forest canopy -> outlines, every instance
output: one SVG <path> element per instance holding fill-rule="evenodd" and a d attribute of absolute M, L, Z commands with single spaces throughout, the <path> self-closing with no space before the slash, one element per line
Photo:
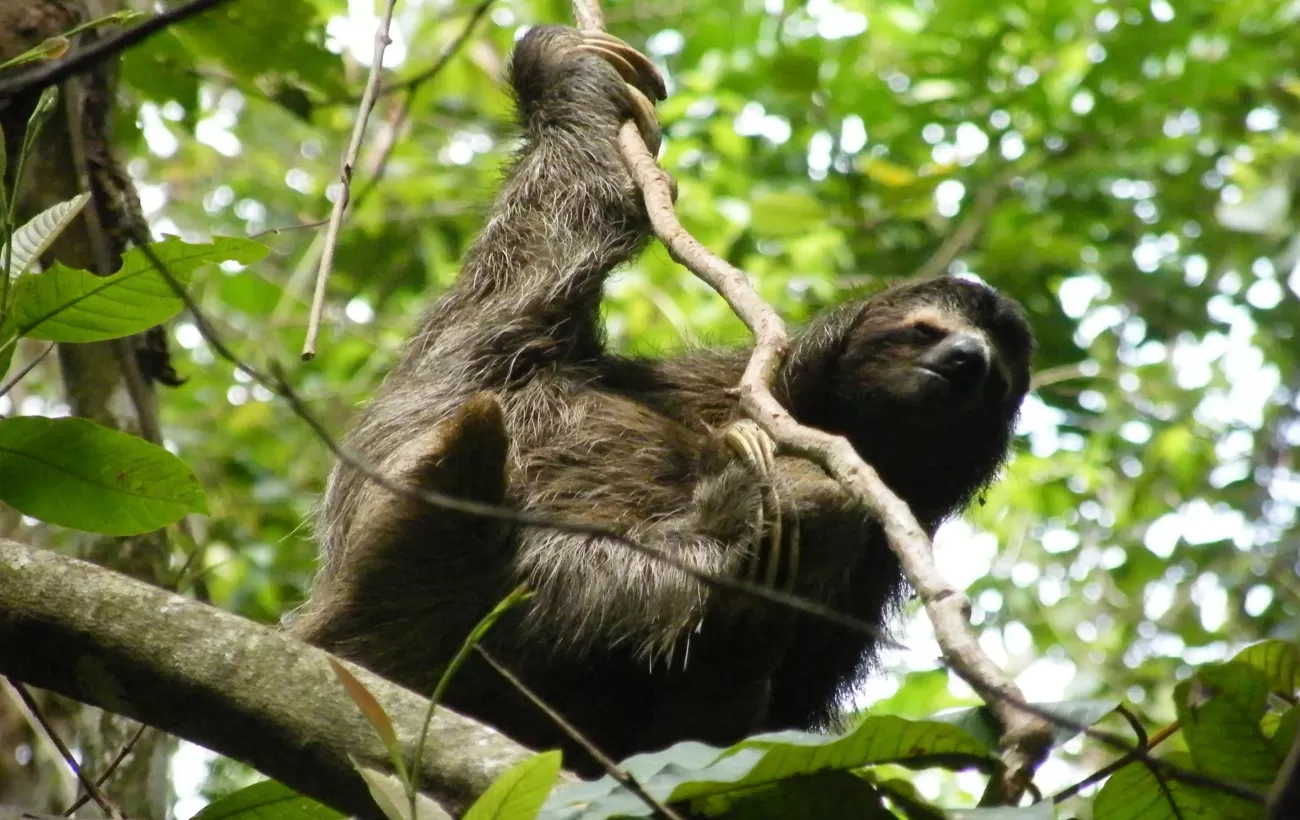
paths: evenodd
<path fill-rule="evenodd" d="M 979 642 L 1035 702 L 1119 702 L 1151 733 L 1187 717 L 1188 680 L 1264 640 L 1272 658 L 1292 659 L 1300 633 L 1300 249 L 1293 198 L 1300 154 L 1300 4 L 1258 0 L 975 2 L 613 0 L 604 4 L 608 29 L 653 58 L 668 82 L 659 162 L 678 182 L 677 215 L 699 242 L 749 275 L 759 294 L 791 324 L 898 278 L 948 273 L 982 279 L 1023 303 L 1038 341 L 1031 390 L 1004 475 L 934 539 L 940 568 L 971 600 Z M 120 53 L 111 148 L 129 175 L 159 255 L 183 273 L 197 308 L 240 360 L 280 373 L 329 436 L 341 436 L 396 361 L 423 308 L 452 280 L 490 205 L 518 135 L 503 78 L 512 44 L 528 25 L 572 21 L 569 5 L 551 0 L 428 0 L 397 3 L 380 89 L 351 182 L 349 209 L 339 232 L 317 356 L 299 358 L 341 162 L 356 122 L 383 4 L 326 0 L 243 0 L 174 24 Z M 270 626 L 302 602 L 317 562 L 310 518 L 334 459 L 327 442 L 282 399 L 219 353 L 177 299 L 165 329 L 181 386 L 159 388 L 156 413 L 163 445 L 180 460 L 156 528 L 178 521 L 161 564 L 183 594 Z M 607 286 L 604 321 L 613 349 L 636 354 L 749 338 L 726 302 L 654 245 Z M 944 666 L 925 613 L 909 606 L 882 664 L 848 705 L 913 720 L 981 702 Z M 44 421 L 75 414 L 51 342 L 100 341 L 63 332 L 19 338 L 5 379 L 38 362 L 0 398 L 4 421 L 30 416 L 21 436 L 45 435 Z M 116 519 L 0 478 L 0 498 L 27 515 L 6 517 L 4 536 L 70 554 L 97 555 L 68 521 Z M 184 746 L 171 767 L 178 818 L 258 778 L 249 769 Z M 1035 782 L 1051 796 L 1117 758 L 1118 752 L 1078 736 L 1054 750 Z M 974 805 L 986 772 L 908 774 L 919 798 L 950 807 Z M 0 720 L 1 772 L 51 772 L 62 765 L 31 737 L 11 742 Z M 1091 783 L 1058 816 L 1258 816 L 1228 813 L 1111 814 Z M 1266 733 L 1277 767 L 1298 725 L 1294 687 Z M 60 802 L 72 784 L 60 773 L 51 788 L 0 794 Z M 3 116 L 11 185 L 17 145 Z M 122 270 L 152 263 L 129 250 Z M 1181 755 L 1201 740 L 1169 740 Z"/>

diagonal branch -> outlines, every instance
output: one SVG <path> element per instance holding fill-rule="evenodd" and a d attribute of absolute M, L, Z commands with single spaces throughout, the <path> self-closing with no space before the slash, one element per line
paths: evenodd
<path fill-rule="evenodd" d="M 397 0 L 387 0 L 382 17 L 376 29 L 372 62 L 352 134 L 343 159 L 340 175 L 340 189 L 333 206 L 325 236 L 322 257 L 320 261 L 302 356 L 305 361 L 314 358 L 327 288 L 343 218 L 349 202 L 352 179 L 369 118 L 377 100 L 382 72 L 384 51 L 391 41 L 389 32 Z"/>
<path fill-rule="evenodd" d="M 70 77 L 90 70 L 100 63 L 124 51 L 128 48 L 167 28 L 224 3 L 229 0 L 192 0 L 186 3 L 153 16 L 138 25 L 123 30 L 115 35 L 96 40 L 93 44 L 77 50 L 63 59 L 39 67 L 0 81 L 0 106 L 14 99 L 58 83 Z"/>
<path fill-rule="evenodd" d="M 865 463 L 845 438 L 800 425 L 774 398 L 771 388 L 790 349 L 784 322 L 758 295 L 743 272 L 712 254 L 683 228 L 674 211 L 669 177 L 657 164 L 633 123 L 624 123 L 619 142 L 624 161 L 643 194 L 654 231 L 673 258 L 716 290 L 755 334 L 755 349 L 738 388 L 741 408 L 780 445 L 823 466 L 850 494 L 881 523 L 891 548 L 899 558 L 908 580 L 924 603 L 947 664 L 988 700 L 1003 727 L 1002 748 L 1003 774 L 986 795 L 987 802 L 1014 804 L 1030 785 L 1035 768 L 1048 753 L 1052 739 L 1050 722 L 1015 705 L 1025 700 L 1017 686 L 983 651 L 969 622 L 970 601 L 944 578 L 934 559 L 932 543 L 906 503 L 890 490 L 871 466 Z M 582 28 L 599 28 L 604 23 L 597 0 L 574 0 L 574 14 Z"/>

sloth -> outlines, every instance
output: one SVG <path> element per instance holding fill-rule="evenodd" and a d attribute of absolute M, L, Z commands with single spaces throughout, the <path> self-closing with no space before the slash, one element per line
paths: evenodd
<path fill-rule="evenodd" d="M 543 25 L 519 40 L 509 70 L 524 138 L 484 229 L 465 257 L 459 277 L 434 303 L 345 445 L 392 482 L 556 520 L 596 524 L 631 541 L 468 514 L 388 491 L 345 462 L 334 468 L 318 517 L 322 562 L 310 598 L 291 625 L 298 636 L 414 689 L 430 692 L 474 625 L 518 584 L 526 583 L 533 597 L 494 625 L 483 646 L 606 753 L 619 758 L 689 739 L 726 745 L 756 731 L 833 726 L 841 698 L 875 661 L 879 640 L 700 579 L 700 573 L 751 579 L 790 591 L 883 630 L 903 595 L 903 574 L 879 526 L 818 465 L 779 452 L 739 410 L 736 390 L 751 349 L 698 349 L 665 358 L 628 358 L 607 350 L 599 314 L 603 283 L 612 269 L 637 254 L 651 235 L 647 212 L 617 150 L 618 129 L 632 120 L 653 152 L 661 137 L 651 100 L 664 97 L 664 83 L 648 59 L 610 35 Z M 944 277 L 906 282 L 826 311 L 796 334 L 774 391 L 798 422 L 843 436 L 906 502 L 930 535 L 992 480 L 1006 456 L 1017 413 L 1027 390 L 1032 334 L 1017 303 L 981 283 Z M 448 687 L 446 704 L 536 748 L 564 748 L 568 767 L 585 774 L 600 771 L 592 759 L 480 658 L 472 654 Z"/>

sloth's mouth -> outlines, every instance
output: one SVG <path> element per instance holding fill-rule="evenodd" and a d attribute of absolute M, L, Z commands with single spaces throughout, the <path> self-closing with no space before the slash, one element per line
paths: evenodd
<path fill-rule="evenodd" d="M 950 383 L 950 379 L 942 374 L 928 367 L 922 365 L 918 365 L 914 368 L 928 379 L 932 379 L 940 381 L 946 384 Z"/>

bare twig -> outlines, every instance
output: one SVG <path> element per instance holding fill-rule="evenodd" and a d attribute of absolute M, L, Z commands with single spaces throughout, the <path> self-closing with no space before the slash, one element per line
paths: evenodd
<path fill-rule="evenodd" d="M 419 72 L 410 77 L 388 84 L 382 89 L 381 94 L 388 94 L 399 90 L 416 91 L 423 85 L 437 77 L 450 60 L 463 46 L 479 20 L 491 6 L 493 0 L 481 0 L 469 14 L 469 18 L 461 32 L 448 46 L 430 67 Z"/>
<path fill-rule="evenodd" d="M 20 74 L 0 82 L 0 105 L 17 97 L 44 89 L 76 74 L 88 71 L 98 64 L 170 26 L 220 5 L 229 0 L 192 0 L 186 3 L 158 14 L 133 27 L 125 29 L 113 36 L 100 39 L 83 49 L 78 49 L 63 59 Z"/>
<path fill-rule="evenodd" d="M 7 395 L 14 387 L 44 360 L 55 347 L 55 343 L 50 343 L 36 356 L 26 363 L 12 376 L 0 386 L 0 397 Z"/>
<path fill-rule="evenodd" d="M 385 87 L 381 93 L 386 93 L 397 87 L 406 87 L 407 93 L 390 119 L 389 126 L 380 137 L 380 143 L 375 149 L 365 183 L 356 196 L 358 205 L 369 197 L 382 179 L 393 151 L 407 122 L 413 107 L 415 98 L 422 86 L 436 78 L 468 41 L 480 19 L 485 15 L 494 0 L 480 0 L 458 35 L 444 50 L 431 67 L 396 86 Z"/>
<path fill-rule="evenodd" d="M 575 21 L 580 29 L 604 31 L 606 26 L 603 12 L 599 0 L 573 0 L 572 7 Z"/>
<path fill-rule="evenodd" d="M 25 707 L 57 749 L 80 783 L 101 810 L 110 817 L 122 820 L 124 816 L 121 810 L 101 792 L 96 783 L 87 777 L 71 751 L 45 716 L 40 706 L 32 696 L 23 682 L 9 677 L 8 682 L 17 694 Z"/>
<path fill-rule="evenodd" d="M 774 398 L 771 388 L 790 349 L 784 322 L 758 295 L 743 272 L 712 254 L 683 228 L 674 211 L 669 178 L 649 152 L 634 123 L 627 122 L 620 131 L 620 147 L 626 165 L 643 194 L 654 231 L 671 256 L 720 293 L 755 336 L 755 348 L 739 387 L 740 407 L 780 445 L 823 466 L 849 494 L 880 522 L 891 548 L 899 558 L 909 582 L 922 599 L 948 666 L 990 699 L 990 706 L 1002 726 L 1002 776 L 991 784 L 983 802 L 1014 804 L 1030 784 L 1035 768 L 1048 753 L 1052 739 L 1050 721 L 1014 705 L 1025 701 L 1016 684 L 983 652 L 969 623 L 970 601 L 945 579 L 935 563 L 931 541 L 905 502 L 892 492 L 845 438 L 800 425 Z M 597 27 L 601 21 L 597 0 L 574 0 L 574 13 L 581 27 Z"/>
<path fill-rule="evenodd" d="M 332 210 L 326 234 L 302 355 L 304 361 L 314 358 L 324 302 L 342 221 L 349 199 L 353 169 L 357 160 L 369 117 L 374 107 L 382 73 L 383 54 L 390 41 L 389 33 L 396 0 L 387 0 L 383 16 L 376 30 L 374 53 L 367 82 L 349 144 L 345 153 L 340 176 L 341 186 Z"/>
<path fill-rule="evenodd" d="M 1158 767 L 1142 759 L 1157 746 L 1177 732 L 1181 727 L 1179 720 L 1162 728 L 1149 738 L 1140 737 L 1137 747 L 1131 752 L 1120 756 L 1110 763 L 1076 783 L 1069 786 L 1052 796 L 1052 802 L 1057 805 L 1074 796 L 1086 788 L 1108 777 L 1120 769 L 1135 762 L 1144 762 L 1157 780 L 1168 797 L 1168 789 Z M 1169 799 L 1169 805 L 1175 809 L 1173 801 Z"/>
<path fill-rule="evenodd" d="M 144 733 L 149 727 L 145 724 L 141 723 L 133 735 L 125 742 L 105 769 L 94 781 L 95 787 L 101 787 L 114 772 L 142 737 Z M 82 793 L 63 813 L 65 817 L 70 816 L 78 809 L 93 799 L 91 793 L 87 791 Z"/>
<path fill-rule="evenodd" d="M 510 670 L 480 645 L 473 648 L 513 687 L 523 695 L 569 737 L 577 743 L 602 766 L 611 777 L 638 797 L 653 811 L 655 816 L 667 820 L 683 820 L 682 816 L 649 794 L 635 778 L 601 750 L 576 727 L 532 690 Z"/>

